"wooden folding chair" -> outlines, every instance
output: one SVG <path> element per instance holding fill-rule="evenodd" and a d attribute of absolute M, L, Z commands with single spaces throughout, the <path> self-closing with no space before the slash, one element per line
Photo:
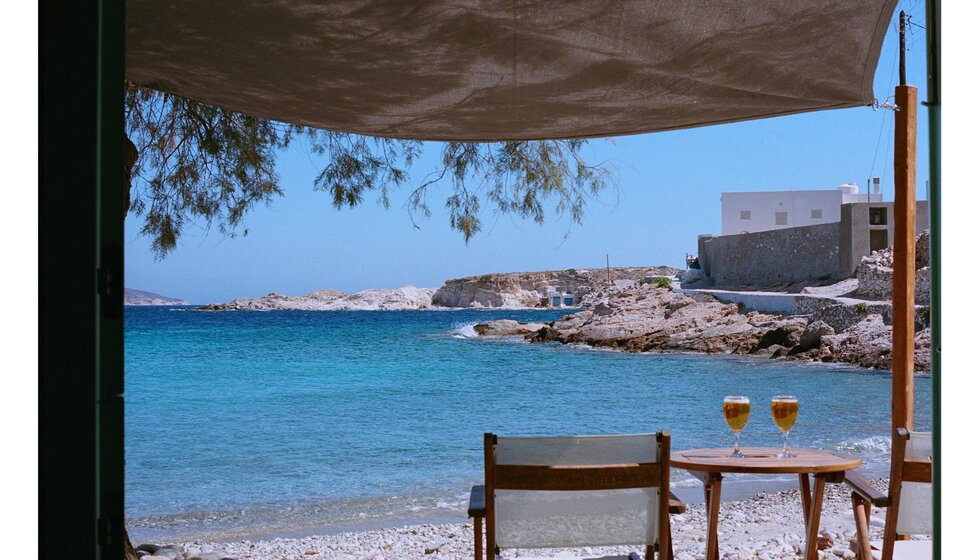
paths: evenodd
<path fill-rule="evenodd" d="M 486 547 L 488 560 L 492 560 L 502 548 L 556 548 L 586 546 L 644 545 L 646 559 L 652 560 L 656 550 L 659 558 L 672 558 L 668 511 L 683 512 L 685 506 L 669 492 L 670 434 L 665 430 L 656 434 L 595 436 L 510 438 L 485 433 L 485 485 L 472 488 L 469 514 L 474 520 L 474 559 L 483 560 L 483 519 L 486 518 Z"/>
<path fill-rule="evenodd" d="M 910 432 L 903 428 L 898 428 L 894 440 L 888 494 L 883 494 L 872 486 L 867 478 L 853 471 L 845 473 L 845 482 L 852 487 L 852 501 L 859 547 L 858 554 L 859 560 L 925 560 L 932 557 L 932 540 L 908 540 L 909 534 L 932 534 L 932 434 L 928 432 Z M 871 542 L 868 534 L 871 505 L 887 508 L 884 541 Z"/>

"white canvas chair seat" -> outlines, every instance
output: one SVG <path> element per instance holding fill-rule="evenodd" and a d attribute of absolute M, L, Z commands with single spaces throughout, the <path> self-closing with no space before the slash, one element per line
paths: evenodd
<path fill-rule="evenodd" d="M 471 515 L 476 520 L 483 514 L 487 521 L 487 558 L 492 558 L 502 549 L 569 548 L 608 546 L 639 546 L 640 552 L 650 559 L 658 548 L 664 558 L 670 556 L 669 550 L 669 432 L 654 434 L 597 436 L 511 438 L 485 434 L 486 484 L 471 495 Z M 551 558 L 586 558 L 567 551 Z M 475 558 L 481 558 L 479 537 L 475 536 Z M 486 497 L 482 507 L 473 507 L 474 498 Z"/>
<path fill-rule="evenodd" d="M 552 491 L 504 489 L 496 490 L 496 544 L 502 548 L 559 548 L 579 546 L 626 545 L 641 545 L 656 542 L 658 487 L 624 489 Z M 496 466 L 520 465 L 568 467 L 579 467 L 650 463 L 659 463 L 660 452 L 656 434 L 651 435 L 498 438 L 494 449 Z"/>
<path fill-rule="evenodd" d="M 859 549 L 859 559 L 864 560 L 927 560 L 932 558 L 933 541 L 929 540 L 898 540 L 898 536 L 921 535 L 931 536 L 933 531 L 932 518 L 932 434 L 928 432 L 910 432 L 902 427 L 895 430 L 888 494 L 884 495 L 861 476 L 847 475 L 844 480 L 853 488 L 852 498 Z M 888 508 L 885 517 L 885 540 L 869 542 L 868 523 L 872 504 Z M 889 557 L 888 550 L 891 545 L 892 552 Z"/>
<path fill-rule="evenodd" d="M 911 540 L 909 541 L 896 541 L 893 557 L 893 560 L 927 560 L 932 558 L 932 546 L 933 544 L 931 540 Z M 881 560 L 881 550 L 883 546 L 883 541 L 872 541 L 872 555 L 875 560 Z"/>

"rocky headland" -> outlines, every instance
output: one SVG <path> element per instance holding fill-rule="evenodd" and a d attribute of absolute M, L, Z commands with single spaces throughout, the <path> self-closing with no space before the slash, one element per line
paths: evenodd
<path fill-rule="evenodd" d="M 544 324 L 497 321 L 477 325 L 473 328 L 480 336 L 520 336 L 532 343 L 581 344 L 630 352 L 692 352 L 712 354 L 750 355 L 777 358 L 847 363 L 862 367 L 888 369 L 891 363 L 891 327 L 881 314 L 858 309 L 834 314 L 839 331 L 818 316 L 833 314 L 823 307 L 810 314 L 782 315 L 748 310 L 739 304 L 723 302 L 708 294 L 696 293 L 685 294 L 652 284 L 641 283 L 618 291 L 592 294 L 593 303 L 589 308 Z M 930 359 L 929 327 L 924 327 L 915 335 L 915 370 L 928 371 Z"/>
<path fill-rule="evenodd" d="M 184 299 L 175 298 L 164 296 L 150 292 L 128 288 L 124 288 L 124 306 L 153 306 L 176 305 L 187 305 L 188 301 Z"/>
<path fill-rule="evenodd" d="M 680 273 L 680 269 L 664 266 L 649 267 L 631 267 L 588 269 L 571 269 L 556 271 L 499 273 L 448 280 L 433 296 L 432 301 L 435 306 L 458 308 L 534 308 L 548 306 L 543 300 L 547 293 L 570 294 L 576 303 L 587 302 L 591 294 L 611 286 L 625 287 L 660 277 L 671 278 Z"/>

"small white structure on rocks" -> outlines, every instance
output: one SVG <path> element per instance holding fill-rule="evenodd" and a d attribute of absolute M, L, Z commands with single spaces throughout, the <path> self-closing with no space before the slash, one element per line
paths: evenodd
<path fill-rule="evenodd" d="M 575 295 L 568 291 L 560 292 L 556 289 L 552 287 L 548 287 L 545 292 L 544 299 L 548 307 L 573 307 L 577 304 L 577 299 Z"/>
<path fill-rule="evenodd" d="M 795 227 L 839 222 L 841 218 L 841 205 L 859 202 L 869 203 L 881 202 L 880 182 L 875 177 L 874 190 L 870 193 L 860 193 L 857 185 L 853 183 L 843 184 L 834 189 L 755 192 L 724 192 L 721 197 L 722 211 L 722 235 L 750 233 Z"/>

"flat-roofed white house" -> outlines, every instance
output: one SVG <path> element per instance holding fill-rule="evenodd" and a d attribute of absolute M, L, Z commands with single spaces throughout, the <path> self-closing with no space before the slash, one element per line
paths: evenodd
<path fill-rule="evenodd" d="M 873 193 L 860 193 L 857 185 L 853 183 L 841 185 L 835 189 L 752 192 L 724 192 L 721 197 L 722 211 L 722 235 L 729 235 L 839 222 L 841 218 L 841 205 L 852 203 L 875 203 L 883 201 L 877 179 Z"/>
<path fill-rule="evenodd" d="M 835 189 L 769 192 L 722 193 L 723 234 L 719 236 L 705 234 L 698 236 L 698 260 L 704 277 L 694 281 L 717 286 L 779 286 L 797 282 L 832 281 L 853 277 L 863 257 L 894 244 L 894 202 L 882 201 L 880 182 L 876 177 L 871 193 L 859 193 L 856 184 L 844 184 Z M 929 202 L 916 200 L 915 229 L 920 232 L 929 228 Z"/>

